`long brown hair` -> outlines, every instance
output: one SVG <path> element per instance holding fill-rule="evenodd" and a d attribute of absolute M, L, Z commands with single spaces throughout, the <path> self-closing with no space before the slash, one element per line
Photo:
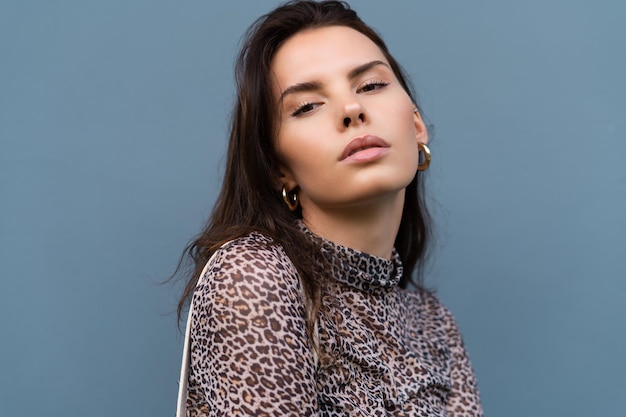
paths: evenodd
<path fill-rule="evenodd" d="M 221 190 L 212 213 L 202 232 L 187 247 L 184 253 L 192 261 L 194 269 L 184 289 L 178 308 L 179 317 L 192 295 L 202 269 L 212 254 L 225 242 L 255 231 L 270 237 L 282 247 L 299 272 L 307 305 L 307 323 L 310 336 L 321 305 L 321 296 L 326 276 L 325 271 L 320 271 L 319 249 L 298 227 L 299 211 L 291 212 L 281 198 L 278 163 L 274 145 L 275 120 L 278 107 L 273 96 L 270 66 L 275 53 L 286 40 L 305 29 L 329 26 L 346 26 L 364 34 L 381 49 L 400 83 L 415 103 L 414 95 L 401 68 L 389 52 L 385 44 L 375 31 L 365 24 L 344 1 L 304 1 L 289 2 L 260 18 L 249 28 L 236 64 L 237 101 L 232 116 L 225 174 Z M 423 198 L 422 174 L 417 174 L 406 189 L 404 207 L 399 231 L 394 244 L 403 263 L 403 274 L 400 284 L 404 288 L 410 283 L 421 287 L 421 278 L 413 280 L 416 265 L 423 263 L 430 234 L 428 213 Z"/>

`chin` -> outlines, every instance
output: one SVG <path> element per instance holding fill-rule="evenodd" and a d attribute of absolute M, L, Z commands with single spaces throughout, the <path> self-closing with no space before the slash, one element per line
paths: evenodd
<path fill-rule="evenodd" d="M 404 191 L 410 182 L 411 181 L 393 184 L 384 184 L 364 190 L 360 191 L 356 189 L 348 196 L 349 200 L 348 205 L 355 206 L 375 203 L 391 199 L 392 200 L 399 198 L 404 199 Z"/>
<path fill-rule="evenodd" d="M 405 189 L 415 177 L 417 170 L 417 166 L 414 170 L 404 170 L 401 172 L 389 172 L 374 176 L 369 176 L 366 178 L 362 178 L 359 184 L 354 187 L 355 190 L 362 189 L 364 194 L 368 194 L 373 196 L 396 192 Z"/>

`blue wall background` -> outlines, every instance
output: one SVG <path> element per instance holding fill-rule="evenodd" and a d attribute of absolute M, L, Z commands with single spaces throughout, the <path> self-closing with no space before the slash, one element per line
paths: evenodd
<path fill-rule="evenodd" d="M 182 339 L 172 312 L 179 288 L 154 285 L 171 272 L 186 241 L 199 230 L 214 201 L 222 170 L 228 114 L 232 103 L 232 64 L 241 34 L 254 18 L 278 3 L 141 0 L 88 2 L 25 0 L 0 3 L 0 329 L 0 416 L 173 416 Z M 623 416 L 626 390 L 626 168 L 626 104 L 625 3 L 618 1 L 418 1 L 352 2 L 363 18 L 377 28 L 413 78 L 426 114 L 435 127 L 430 185 L 439 237 L 429 277 L 462 326 L 479 380 L 488 416 Z"/>

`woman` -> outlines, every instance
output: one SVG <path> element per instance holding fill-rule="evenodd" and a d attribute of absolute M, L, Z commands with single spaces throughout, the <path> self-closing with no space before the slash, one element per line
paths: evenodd
<path fill-rule="evenodd" d="M 344 2 L 293 1 L 276 9 L 252 25 L 237 64 L 238 100 L 233 114 L 226 172 L 221 192 L 207 227 L 186 250 L 195 263 L 195 272 L 186 287 L 178 312 L 193 298 L 190 345 L 191 354 L 187 401 L 188 415 L 345 416 L 473 416 L 482 414 L 476 383 L 458 328 L 449 312 L 417 282 L 417 290 L 407 290 L 417 265 L 423 262 L 429 236 L 429 220 L 422 198 L 422 173 L 429 161 L 427 129 L 401 71 L 381 39 Z"/>

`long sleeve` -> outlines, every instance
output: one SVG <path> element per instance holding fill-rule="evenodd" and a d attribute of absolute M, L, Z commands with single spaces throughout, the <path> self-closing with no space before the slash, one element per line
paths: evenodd
<path fill-rule="evenodd" d="M 450 372 L 451 388 L 446 407 L 447 414 L 451 417 L 475 417 L 482 416 L 483 412 L 476 379 L 469 357 L 465 348 L 462 336 L 457 324 L 453 316 L 446 308 L 442 306 L 445 330 L 450 351 L 451 368 Z"/>
<path fill-rule="evenodd" d="M 313 416 L 318 414 L 312 347 L 306 330 L 305 313 L 299 278 L 295 268 L 279 246 L 273 245 L 269 238 L 254 233 L 230 243 L 220 249 L 210 270 L 202 277 L 194 295 L 191 334 L 191 365 L 188 400 L 188 416 Z"/>

